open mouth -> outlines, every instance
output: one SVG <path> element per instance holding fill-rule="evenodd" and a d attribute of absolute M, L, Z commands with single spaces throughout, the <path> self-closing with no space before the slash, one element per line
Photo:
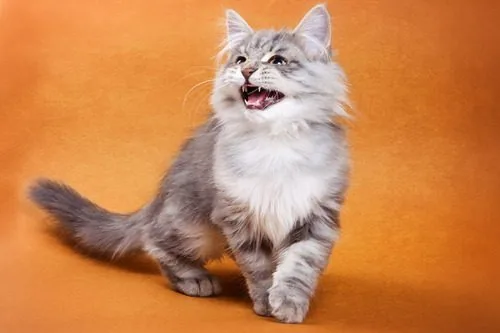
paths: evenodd
<path fill-rule="evenodd" d="M 279 102 L 284 98 L 284 94 L 278 91 L 272 90 L 268 90 L 261 87 L 245 83 L 241 88 L 241 95 L 245 105 L 247 109 L 258 110 L 263 110 L 270 106 Z"/>

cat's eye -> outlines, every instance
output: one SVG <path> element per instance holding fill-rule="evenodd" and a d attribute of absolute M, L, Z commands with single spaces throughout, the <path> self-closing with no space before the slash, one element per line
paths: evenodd
<path fill-rule="evenodd" d="M 268 61 L 268 63 L 276 65 L 283 65 L 287 64 L 287 60 L 282 56 L 278 55 L 273 55 Z"/>
<path fill-rule="evenodd" d="M 246 62 L 247 59 L 243 56 L 238 56 L 235 61 L 236 64 L 241 64 L 245 62 Z"/>

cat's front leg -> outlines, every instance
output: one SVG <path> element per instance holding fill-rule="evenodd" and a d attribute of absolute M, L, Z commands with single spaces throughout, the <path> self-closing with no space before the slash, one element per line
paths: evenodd
<path fill-rule="evenodd" d="M 316 288 L 318 278 L 327 264 L 334 243 L 338 236 L 338 213 L 325 208 L 311 215 L 293 230 L 283 245 L 278 256 L 278 264 L 273 277 L 273 284 L 269 291 L 269 299 L 272 315 L 280 321 L 287 323 L 302 323 L 308 311 L 310 300 Z"/>
<path fill-rule="evenodd" d="M 214 211 L 213 216 L 213 220 L 221 229 L 227 240 L 231 253 L 241 270 L 246 282 L 250 297 L 253 303 L 253 309 L 256 314 L 263 316 L 271 316 L 268 297 L 268 291 L 272 284 L 272 276 L 275 266 L 272 261 L 271 246 L 267 240 L 254 233 L 250 227 L 250 221 L 251 217 L 244 207 L 225 204 Z"/>
<path fill-rule="evenodd" d="M 232 251 L 233 255 L 245 278 L 249 294 L 253 303 L 253 309 L 256 314 L 263 316 L 271 316 L 271 312 L 269 304 L 268 291 L 272 284 L 272 275 L 274 267 L 270 257 L 270 252 L 267 245 L 260 244 L 254 240 L 248 239 L 239 244 L 233 244 Z"/>

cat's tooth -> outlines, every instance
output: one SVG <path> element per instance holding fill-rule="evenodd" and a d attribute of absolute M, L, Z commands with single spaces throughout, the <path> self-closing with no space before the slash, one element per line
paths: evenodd
<path fill-rule="evenodd" d="M 258 92 L 261 92 L 261 87 L 258 87 Z"/>

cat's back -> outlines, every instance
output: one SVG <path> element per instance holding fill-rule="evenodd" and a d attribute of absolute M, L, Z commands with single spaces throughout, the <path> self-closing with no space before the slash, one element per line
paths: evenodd
<path fill-rule="evenodd" d="M 183 201 L 185 207 L 197 207 L 197 211 L 209 214 L 215 193 L 212 174 L 214 145 L 218 134 L 220 130 L 220 125 L 215 118 L 210 117 L 207 121 L 196 129 L 191 137 L 182 146 L 177 157 L 168 172 L 163 181 L 162 188 L 166 194 L 166 197 L 175 196 L 177 200 Z"/>

